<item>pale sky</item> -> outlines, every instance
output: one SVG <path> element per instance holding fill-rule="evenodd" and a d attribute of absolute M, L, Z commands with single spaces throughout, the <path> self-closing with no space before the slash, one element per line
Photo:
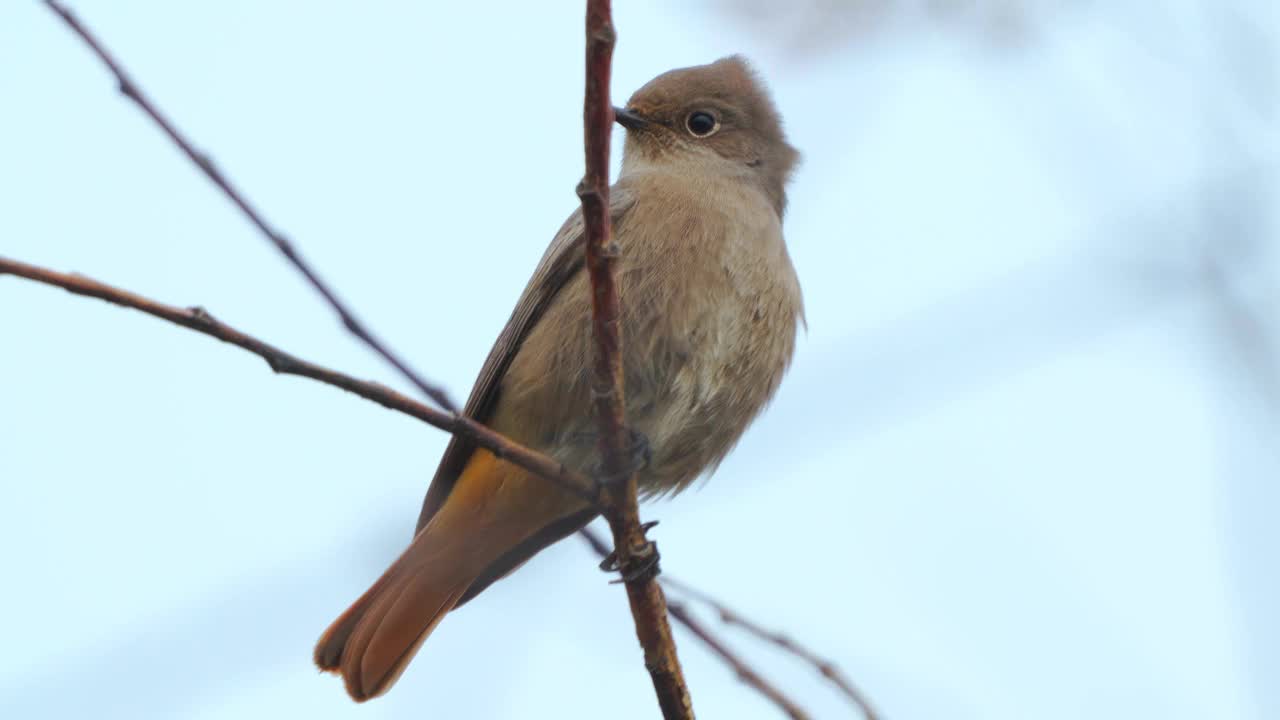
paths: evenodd
<path fill-rule="evenodd" d="M 987 15 L 998 2 L 945 18 L 897 7 L 872 29 L 840 13 L 815 24 L 766 3 L 614 3 L 619 36 L 613 83 L 618 101 L 660 71 L 744 52 L 770 83 L 804 163 L 792 187 L 786 234 L 805 293 L 809 329 L 776 401 L 708 483 L 647 508 L 668 571 L 835 660 L 891 720 L 1259 719 L 1280 717 L 1280 551 L 1280 399 L 1274 397 L 1279 293 L 1275 6 L 1267 0 L 1033 3 L 1019 32 Z M 656 718 L 657 712 L 622 594 L 576 539 L 556 546 L 443 622 L 390 695 L 358 707 L 310 662 L 314 639 L 406 545 L 446 435 L 328 387 L 273 375 L 258 358 L 158 320 L 13 278 L 0 278 L 0 523 L 8 652 L 0 656 L 0 716 L 64 718 Z M 582 3 L 83 3 L 72 4 L 179 126 L 198 141 L 392 346 L 461 399 L 530 272 L 575 200 L 581 169 Z M 93 277 L 178 305 L 192 305 L 311 360 L 401 387 L 405 384 L 352 339 L 280 258 L 114 87 L 95 59 L 37 2 L 0 8 L 0 255 Z M 677 637 L 700 718 L 777 717 L 687 633 Z M 727 628 L 727 640 L 821 720 L 856 715 L 812 670 Z M 1203 291 L 1203 256 L 1226 258 L 1238 304 L 1225 305 Z M 1238 335 L 1233 307 L 1259 312 L 1254 335 Z"/>

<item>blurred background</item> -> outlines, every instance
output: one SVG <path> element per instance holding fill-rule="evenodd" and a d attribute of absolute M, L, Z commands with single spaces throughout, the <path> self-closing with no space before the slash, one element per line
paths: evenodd
<path fill-rule="evenodd" d="M 648 507 L 667 570 L 835 660 L 889 719 L 1280 718 L 1280 228 L 1277 223 L 1277 5 L 1269 0 L 1014 0 L 618 2 L 614 87 L 619 100 L 660 71 L 745 52 L 769 81 L 804 163 L 792 187 L 786 235 L 806 293 L 809 327 L 777 400 L 705 487 Z M 14 278 L 0 278 L 0 527 L 6 648 L 0 659 L 0 716 L 62 718 L 654 718 L 657 713 L 623 597 L 576 538 L 558 545 L 445 621 L 389 696 L 359 707 L 309 661 L 313 640 L 406 545 L 446 435 L 325 386 L 272 375 L 259 358 L 157 320 Z M 82 2 L 72 3 L 146 89 L 298 245 L 384 339 L 461 399 L 548 240 L 572 208 L 581 171 L 582 3 Z M 176 305 L 203 305 L 221 319 L 313 360 L 403 388 L 401 381 L 349 338 L 310 290 L 130 103 L 82 45 L 37 2 L 0 8 L 0 255 L 92 276 Z M 690 636 L 677 636 L 701 718 L 778 716 Z M 821 720 L 858 715 L 809 668 L 729 629 L 724 637 Z"/>

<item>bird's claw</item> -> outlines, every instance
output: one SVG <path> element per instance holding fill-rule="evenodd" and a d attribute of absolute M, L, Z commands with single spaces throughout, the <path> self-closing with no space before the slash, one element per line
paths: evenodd
<path fill-rule="evenodd" d="M 618 473 L 606 473 L 602 463 L 596 463 L 592 468 L 592 477 L 601 478 L 604 483 L 624 481 L 632 475 L 648 468 L 652 459 L 652 448 L 646 435 L 636 430 L 628 428 L 628 443 L 622 459 L 625 464 Z"/>
<path fill-rule="evenodd" d="M 621 578 L 610 581 L 611 584 L 626 583 L 656 577 L 660 572 L 660 556 L 655 542 L 645 539 L 644 545 L 633 551 L 625 564 L 619 561 L 616 550 L 609 553 L 599 564 L 601 570 L 610 573 L 619 571 Z M 641 523 L 640 529 L 642 534 L 658 524 L 658 520 Z"/>
<path fill-rule="evenodd" d="M 628 427 L 629 443 L 629 458 L 631 462 L 631 472 L 634 473 L 642 471 L 648 468 L 652 460 L 652 448 L 648 438 L 644 433 Z"/>

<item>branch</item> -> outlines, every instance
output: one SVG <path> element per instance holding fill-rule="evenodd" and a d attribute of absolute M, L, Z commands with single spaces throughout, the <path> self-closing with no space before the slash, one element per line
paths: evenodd
<path fill-rule="evenodd" d="M 220 321 L 201 307 L 179 308 L 76 274 L 62 273 L 0 257 L 0 276 L 12 275 L 145 313 L 233 345 L 261 357 L 276 374 L 299 376 L 336 387 L 392 410 L 413 417 L 454 435 L 459 435 L 528 470 L 557 483 L 599 505 L 598 485 L 547 457 L 520 445 L 468 418 L 442 412 L 376 382 L 364 381 L 302 359 Z M 857 690 L 833 666 L 780 635 L 768 632 L 735 614 L 713 598 L 669 576 L 662 576 L 661 582 L 711 606 L 727 624 L 735 624 L 811 662 L 858 703 L 869 720 L 878 718 Z M 793 718 L 807 718 L 805 713 L 715 638 L 679 603 L 669 605 L 670 613 L 721 657 L 745 683 L 765 695 Z M 579 533 L 602 559 L 610 555 L 610 547 L 588 527 Z"/>
<path fill-rule="evenodd" d="M 819 656 L 782 633 L 771 631 L 736 613 L 715 598 L 683 582 L 667 576 L 662 581 L 673 589 L 707 605 L 716 611 L 723 623 L 740 627 L 747 632 L 796 656 L 811 665 L 841 691 L 860 710 L 867 720 L 878 720 L 879 716 L 867 697 L 846 677 L 834 663 Z"/>
<path fill-rule="evenodd" d="M 0 275 L 9 274 L 64 289 L 74 294 L 96 298 L 160 318 L 244 349 L 264 359 L 275 373 L 304 377 L 340 388 L 390 409 L 409 415 L 447 432 L 460 436 L 529 471 L 552 481 L 596 505 L 601 505 L 597 483 L 569 469 L 547 456 L 519 444 L 473 420 L 455 413 L 447 413 L 417 401 L 381 384 L 361 380 L 306 361 L 223 323 L 200 307 L 182 308 L 163 304 L 142 296 L 79 275 L 62 273 L 0 257 Z"/>
<path fill-rule="evenodd" d="M 595 349 L 592 379 L 603 472 L 602 480 L 603 514 L 610 526 L 614 541 L 614 564 L 624 579 L 637 634 L 664 719 L 669 720 L 693 720 L 692 702 L 678 658 L 661 587 L 657 581 L 659 558 L 656 545 L 648 541 L 639 519 L 636 474 L 629 464 L 630 437 L 624 419 L 625 398 L 619 302 L 615 266 L 619 249 L 611 240 L 608 181 L 610 140 L 614 118 L 609 92 L 612 54 L 615 39 L 610 0 L 588 0 L 586 19 L 586 69 L 584 117 L 585 174 L 577 189 L 583 209 L 586 244 L 586 264 L 592 288 L 592 325 Z"/>
<path fill-rule="evenodd" d="M 344 327 L 389 363 L 425 395 L 447 410 L 456 413 L 457 407 L 443 388 L 427 381 L 375 337 L 319 276 L 285 236 L 270 226 L 259 213 L 219 170 L 208 155 L 197 151 L 191 142 L 166 118 L 93 34 L 79 20 L 70 10 L 55 0 L 44 0 L 46 5 L 62 19 L 85 43 L 115 77 L 120 92 L 137 105 L 222 192 L 281 254 L 297 269 L 338 315 Z"/>
<path fill-rule="evenodd" d="M 202 307 L 179 308 L 76 274 L 62 273 L 0 257 L 0 275 L 12 275 L 151 315 L 228 343 L 261 357 L 275 373 L 302 377 L 336 387 L 392 410 L 415 418 L 444 431 L 461 436 L 534 473 L 558 483 L 598 505 L 598 485 L 544 455 L 520 445 L 468 418 L 442 412 L 376 382 L 364 381 L 302 359 L 220 321 Z M 671 615 L 711 648 L 743 681 L 771 700 L 792 718 L 803 719 L 808 715 L 720 642 L 679 603 L 669 605 Z M 726 623 L 736 624 L 812 662 L 860 704 L 868 720 L 877 720 L 872 709 L 830 663 L 821 660 L 782 636 L 764 630 L 737 615 L 707 595 L 666 575 L 660 581 L 712 606 Z M 580 534 L 602 559 L 610 555 L 611 549 L 590 528 L 583 528 Z"/>

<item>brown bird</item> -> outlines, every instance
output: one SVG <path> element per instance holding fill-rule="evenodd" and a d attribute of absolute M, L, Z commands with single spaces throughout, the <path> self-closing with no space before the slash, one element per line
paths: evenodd
<path fill-rule="evenodd" d="M 706 65 L 669 71 L 644 85 L 615 116 L 627 130 L 620 178 L 610 191 L 621 305 L 627 422 L 648 444 L 648 461 L 638 474 L 645 495 L 678 492 L 722 459 L 775 392 L 792 357 L 798 323 L 803 321 L 801 291 L 781 233 L 787 183 L 798 156 L 785 139 L 779 116 L 765 88 L 743 58 L 734 56 Z M 441 618 L 546 547 L 585 526 L 597 513 L 577 497 L 455 436 L 445 452 L 427 494 L 413 542 L 376 583 L 326 630 L 315 649 L 315 661 L 322 670 L 340 672 L 353 699 L 363 701 L 388 691 Z M 485 362 L 464 412 L 511 438 L 586 473 L 598 459 L 590 392 L 592 346 L 589 283 L 584 267 L 583 223 L 580 211 L 571 216 L 552 241 Z"/>

